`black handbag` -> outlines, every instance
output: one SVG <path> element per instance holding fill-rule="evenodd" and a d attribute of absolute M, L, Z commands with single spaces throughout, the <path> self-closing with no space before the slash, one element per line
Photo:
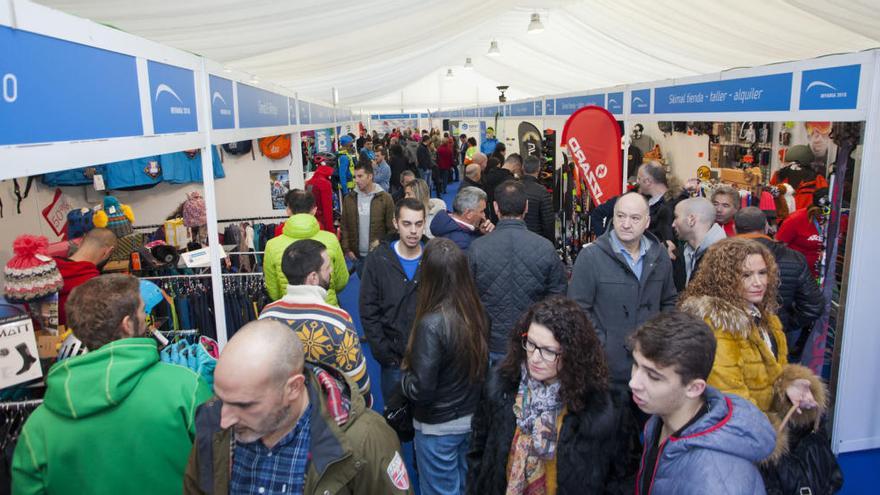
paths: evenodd
<path fill-rule="evenodd" d="M 413 440 L 415 431 L 413 424 L 412 403 L 399 391 L 387 400 L 384 408 L 383 415 L 387 423 L 397 434 L 401 443 L 405 442 L 409 442 Z"/>

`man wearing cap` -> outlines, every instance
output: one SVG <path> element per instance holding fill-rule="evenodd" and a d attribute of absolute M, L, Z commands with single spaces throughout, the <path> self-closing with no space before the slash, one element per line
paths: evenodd
<path fill-rule="evenodd" d="M 778 293 L 780 303 L 777 313 L 785 331 L 789 352 L 789 362 L 798 362 L 804 346 L 800 338 L 803 331 L 812 327 L 815 321 L 821 316 L 824 306 L 822 294 L 808 267 L 804 256 L 767 236 L 768 226 L 765 213 L 756 207 L 748 207 L 738 211 L 734 218 L 738 236 L 753 239 L 768 248 L 774 256 L 778 269 L 780 283 Z"/>
<path fill-rule="evenodd" d="M 811 204 L 814 191 L 828 187 L 828 183 L 823 174 L 818 172 L 811 166 L 816 157 L 810 147 L 806 145 L 795 145 L 786 150 L 783 158 L 784 166 L 774 173 L 769 182 L 773 185 L 786 183 L 794 187 L 796 209 L 807 208 Z"/>
<path fill-rule="evenodd" d="M 348 135 L 344 135 L 339 139 L 340 149 L 337 155 L 337 165 L 339 177 L 339 187 L 344 195 L 355 188 L 354 175 L 354 168 L 357 161 L 354 154 L 353 148 L 353 138 Z"/>
<path fill-rule="evenodd" d="M 66 306 L 67 320 L 77 337 L 91 352 L 58 362 L 47 374 L 44 403 L 30 415 L 20 435 L 12 462 L 12 493 L 91 494 L 180 494 L 189 453 L 196 432 L 195 419 L 196 408 L 211 397 L 211 389 L 197 374 L 181 366 L 160 362 L 156 340 L 146 336 L 145 309 L 138 279 L 129 275 L 113 274 L 92 278 L 72 291 Z"/>

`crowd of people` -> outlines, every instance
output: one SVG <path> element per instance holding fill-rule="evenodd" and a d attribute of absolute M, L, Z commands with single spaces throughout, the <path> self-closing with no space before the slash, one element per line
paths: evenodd
<path fill-rule="evenodd" d="M 496 494 L 634 493 L 640 494 L 791 493 L 804 476 L 834 484 L 834 471 L 804 473 L 795 445 L 818 432 L 827 403 L 825 385 L 810 369 L 795 364 L 802 334 L 821 313 L 822 299 L 804 255 L 772 239 L 765 214 L 757 208 L 739 208 L 738 196 L 721 187 L 709 198 L 671 194 L 662 165 L 647 162 L 639 170 L 639 191 L 622 194 L 593 217 L 602 233 L 581 251 L 569 274 L 556 250 L 549 193 L 534 180 L 541 164 L 506 152 L 502 142 L 487 150 L 470 137 L 395 131 L 387 135 L 340 140 L 348 160 L 338 160 L 338 188 L 344 192 L 339 238 L 323 229 L 322 200 L 314 190 L 291 190 L 286 198 L 289 215 L 280 235 L 268 243 L 263 263 L 267 290 L 275 301 L 230 339 L 217 362 L 213 391 L 194 373 L 159 361 L 155 340 L 149 339 L 137 280 L 128 275 L 101 275 L 71 290 L 65 309 L 69 324 L 92 352 L 60 363 L 48 373 L 46 401 L 25 424 L 13 461 L 13 493 L 413 493 L 414 487 L 400 445 L 409 439 L 399 426 L 370 409 L 377 384 L 386 405 L 399 404 L 410 412 L 419 487 L 421 494 Z M 358 309 L 365 342 L 382 371 L 370 378 L 354 321 L 335 296 L 350 282 L 349 264 L 359 279 Z M 449 212 L 431 196 L 444 193 L 450 180 L 462 181 Z"/>

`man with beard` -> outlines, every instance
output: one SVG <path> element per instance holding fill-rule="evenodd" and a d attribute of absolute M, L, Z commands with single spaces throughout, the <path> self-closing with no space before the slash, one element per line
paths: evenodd
<path fill-rule="evenodd" d="M 393 494 L 412 493 L 397 437 L 381 416 L 367 407 L 360 394 L 351 392 L 357 387 L 349 378 L 334 368 L 321 364 L 304 363 L 303 343 L 285 324 L 269 319 L 248 323 L 231 338 L 222 353 L 215 371 L 215 399 L 199 408 L 195 421 L 197 434 L 184 481 L 184 494 L 277 493 L 320 494 L 329 492 Z"/>
<path fill-rule="evenodd" d="M 264 307 L 259 317 L 275 319 L 286 324 L 302 339 L 306 360 L 336 367 L 356 383 L 368 406 L 372 404 L 369 378 L 358 335 L 350 315 L 345 311 L 325 302 L 330 285 L 332 266 L 326 247 L 320 242 L 310 239 L 305 239 L 290 244 L 283 253 L 281 266 L 288 283 L 286 293 L 281 299 Z"/>
<path fill-rule="evenodd" d="M 112 274 L 91 278 L 72 291 L 66 305 L 67 321 L 77 337 L 90 351 L 86 354 L 58 361 L 46 376 L 46 391 L 43 404 L 30 415 L 20 435 L 12 462 L 12 493 L 75 494 L 179 494 L 189 453 L 196 433 L 193 419 L 197 406 L 211 397 L 210 387 L 195 373 L 181 366 L 161 362 L 156 341 L 147 335 L 145 307 L 138 279 L 129 275 Z"/>
<path fill-rule="evenodd" d="M 400 367 L 415 317 L 419 270 L 423 249 L 423 236 L 427 227 L 425 205 L 415 198 L 405 198 L 397 202 L 394 223 L 398 235 L 380 243 L 367 257 L 360 287 L 359 308 L 364 335 L 368 340 L 372 353 L 381 368 L 381 390 L 386 401 L 399 389 Z"/>
<path fill-rule="evenodd" d="M 103 267 L 109 259 L 115 248 L 117 237 L 111 230 L 104 228 L 94 228 L 84 235 L 82 242 L 75 252 L 68 258 L 55 257 L 55 261 L 64 283 L 59 295 L 59 324 L 67 325 L 65 308 L 67 299 L 74 288 L 95 277 L 99 276 Z"/>

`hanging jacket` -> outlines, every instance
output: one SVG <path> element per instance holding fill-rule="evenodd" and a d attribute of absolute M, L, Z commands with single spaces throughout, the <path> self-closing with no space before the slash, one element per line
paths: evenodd
<path fill-rule="evenodd" d="M 61 361 L 51 368 L 47 376 L 47 390 L 44 402 L 29 418 L 22 431 L 13 460 L 13 493 L 90 494 L 179 494 L 189 453 L 195 433 L 194 417 L 197 406 L 211 397 L 210 389 L 200 377 L 189 369 L 160 362 L 156 342 L 151 338 L 125 338 L 107 344 L 87 354 Z"/>
<path fill-rule="evenodd" d="M 75 261 L 68 258 L 55 257 L 54 260 L 63 279 L 63 285 L 59 295 L 58 315 L 59 319 L 59 324 L 66 325 L 66 311 L 65 313 L 66 302 L 72 290 L 92 278 L 99 276 L 100 272 L 95 264 L 87 261 Z"/>
<path fill-rule="evenodd" d="M 308 452 L 309 457 L 303 495 L 339 494 L 343 495 L 412 493 L 411 484 L 403 466 L 398 438 L 381 416 L 367 407 L 361 394 L 351 393 L 355 386 L 349 379 L 335 369 L 318 365 L 305 365 L 306 388 L 311 406 L 311 433 Z M 232 430 L 220 428 L 221 400 L 215 399 L 199 408 L 196 423 L 197 436 L 186 472 L 183 488 L 184 495 L 224 495 L 230 492 Z M 328 392 L 315 377 L 316 368 L 325 371 L 338 382 L 343 404 L 349 402 L 344 412 L 347 417 L 340 425 L 330 410 Z M 391 478 L 401 474 L 396 483 Z"/>
<path fill-rule="evenodd" d="M 317 210 L 315 214 L 319 221 L 323 230 L 333 233 L 335 233 L 335 228 L 333 220 L 332 184 L 330 178 L 333 173 L 333 168 L 325 165 L 322 165 L 317 167 L 312 177 L 306 183 L 306 188 L 311 191 L 314 197 Z"/>
<path fill-rule="evenodd" d="M 766 492 L 757 464 L 773 452 L 776 439 L 775 431 L 765 415 L 747 400 L 733 394 L 724 394 L 712 387 L 707 387 L 704 393 L 708 408 L 707 412 L 684 430 L 679 437 L 670 436 L 658 446 L 659 451 L 655 465 L 646 465 L 645 448 L 636 480 L 636 494 L 644 493 L 644 483 L 649 485 L 649 494 L 660 495 L 749 494 L 762 495 Z M 656 437 L 658 428 L 663 428 L 662 420 L 657 416 L 652 416 L 646 424 L 644 437 L 647 442 L 653 442 Z"/>
<path fill-rule="evenodd" d="M 625 346 L 626 337 L 639 326 L 658 313 L 673 310 L 677 299 L 677 292 L 673 281 L 672 266 L 665 247 L 661 246 L 659 240 L 647 231 L 643 235 L 650 239 L 650 246 L 644 256 L 641 278 L 637 278 L 622 255 L 612 247 L 611 238 L 612 229 L 608 229 L 601 237 L 581 250 L 574 265 L 567 295 L 578 303 L 590 319 L 605 350 L 611 378 L 617 384 L 626 383 L 630 377 L 632 358 Z"/>
<path fill-rule="evenodd" d="M 327 303 L 335 306 L 339 306 L 337 294 L 345 288 L 349 280 L 349 274 L 341 246 L 335 235 L 331 233 L 320 229 L 316 218 L 309 214 L 297 214 L 291 216 L 285 223 L 282 235 L 269 240 L 266 244 L 263 260 L 263 270 L 267 292 L 273 301 L 280 299 L 287 293 L 288 281 L 282 270 L 282 260 L 285 249 L 295 241 L 305 239 L 312 239 L 322 243 L 326 248 L 332 267 L 330 283 L 330 289 L 327 294 Z"/>

